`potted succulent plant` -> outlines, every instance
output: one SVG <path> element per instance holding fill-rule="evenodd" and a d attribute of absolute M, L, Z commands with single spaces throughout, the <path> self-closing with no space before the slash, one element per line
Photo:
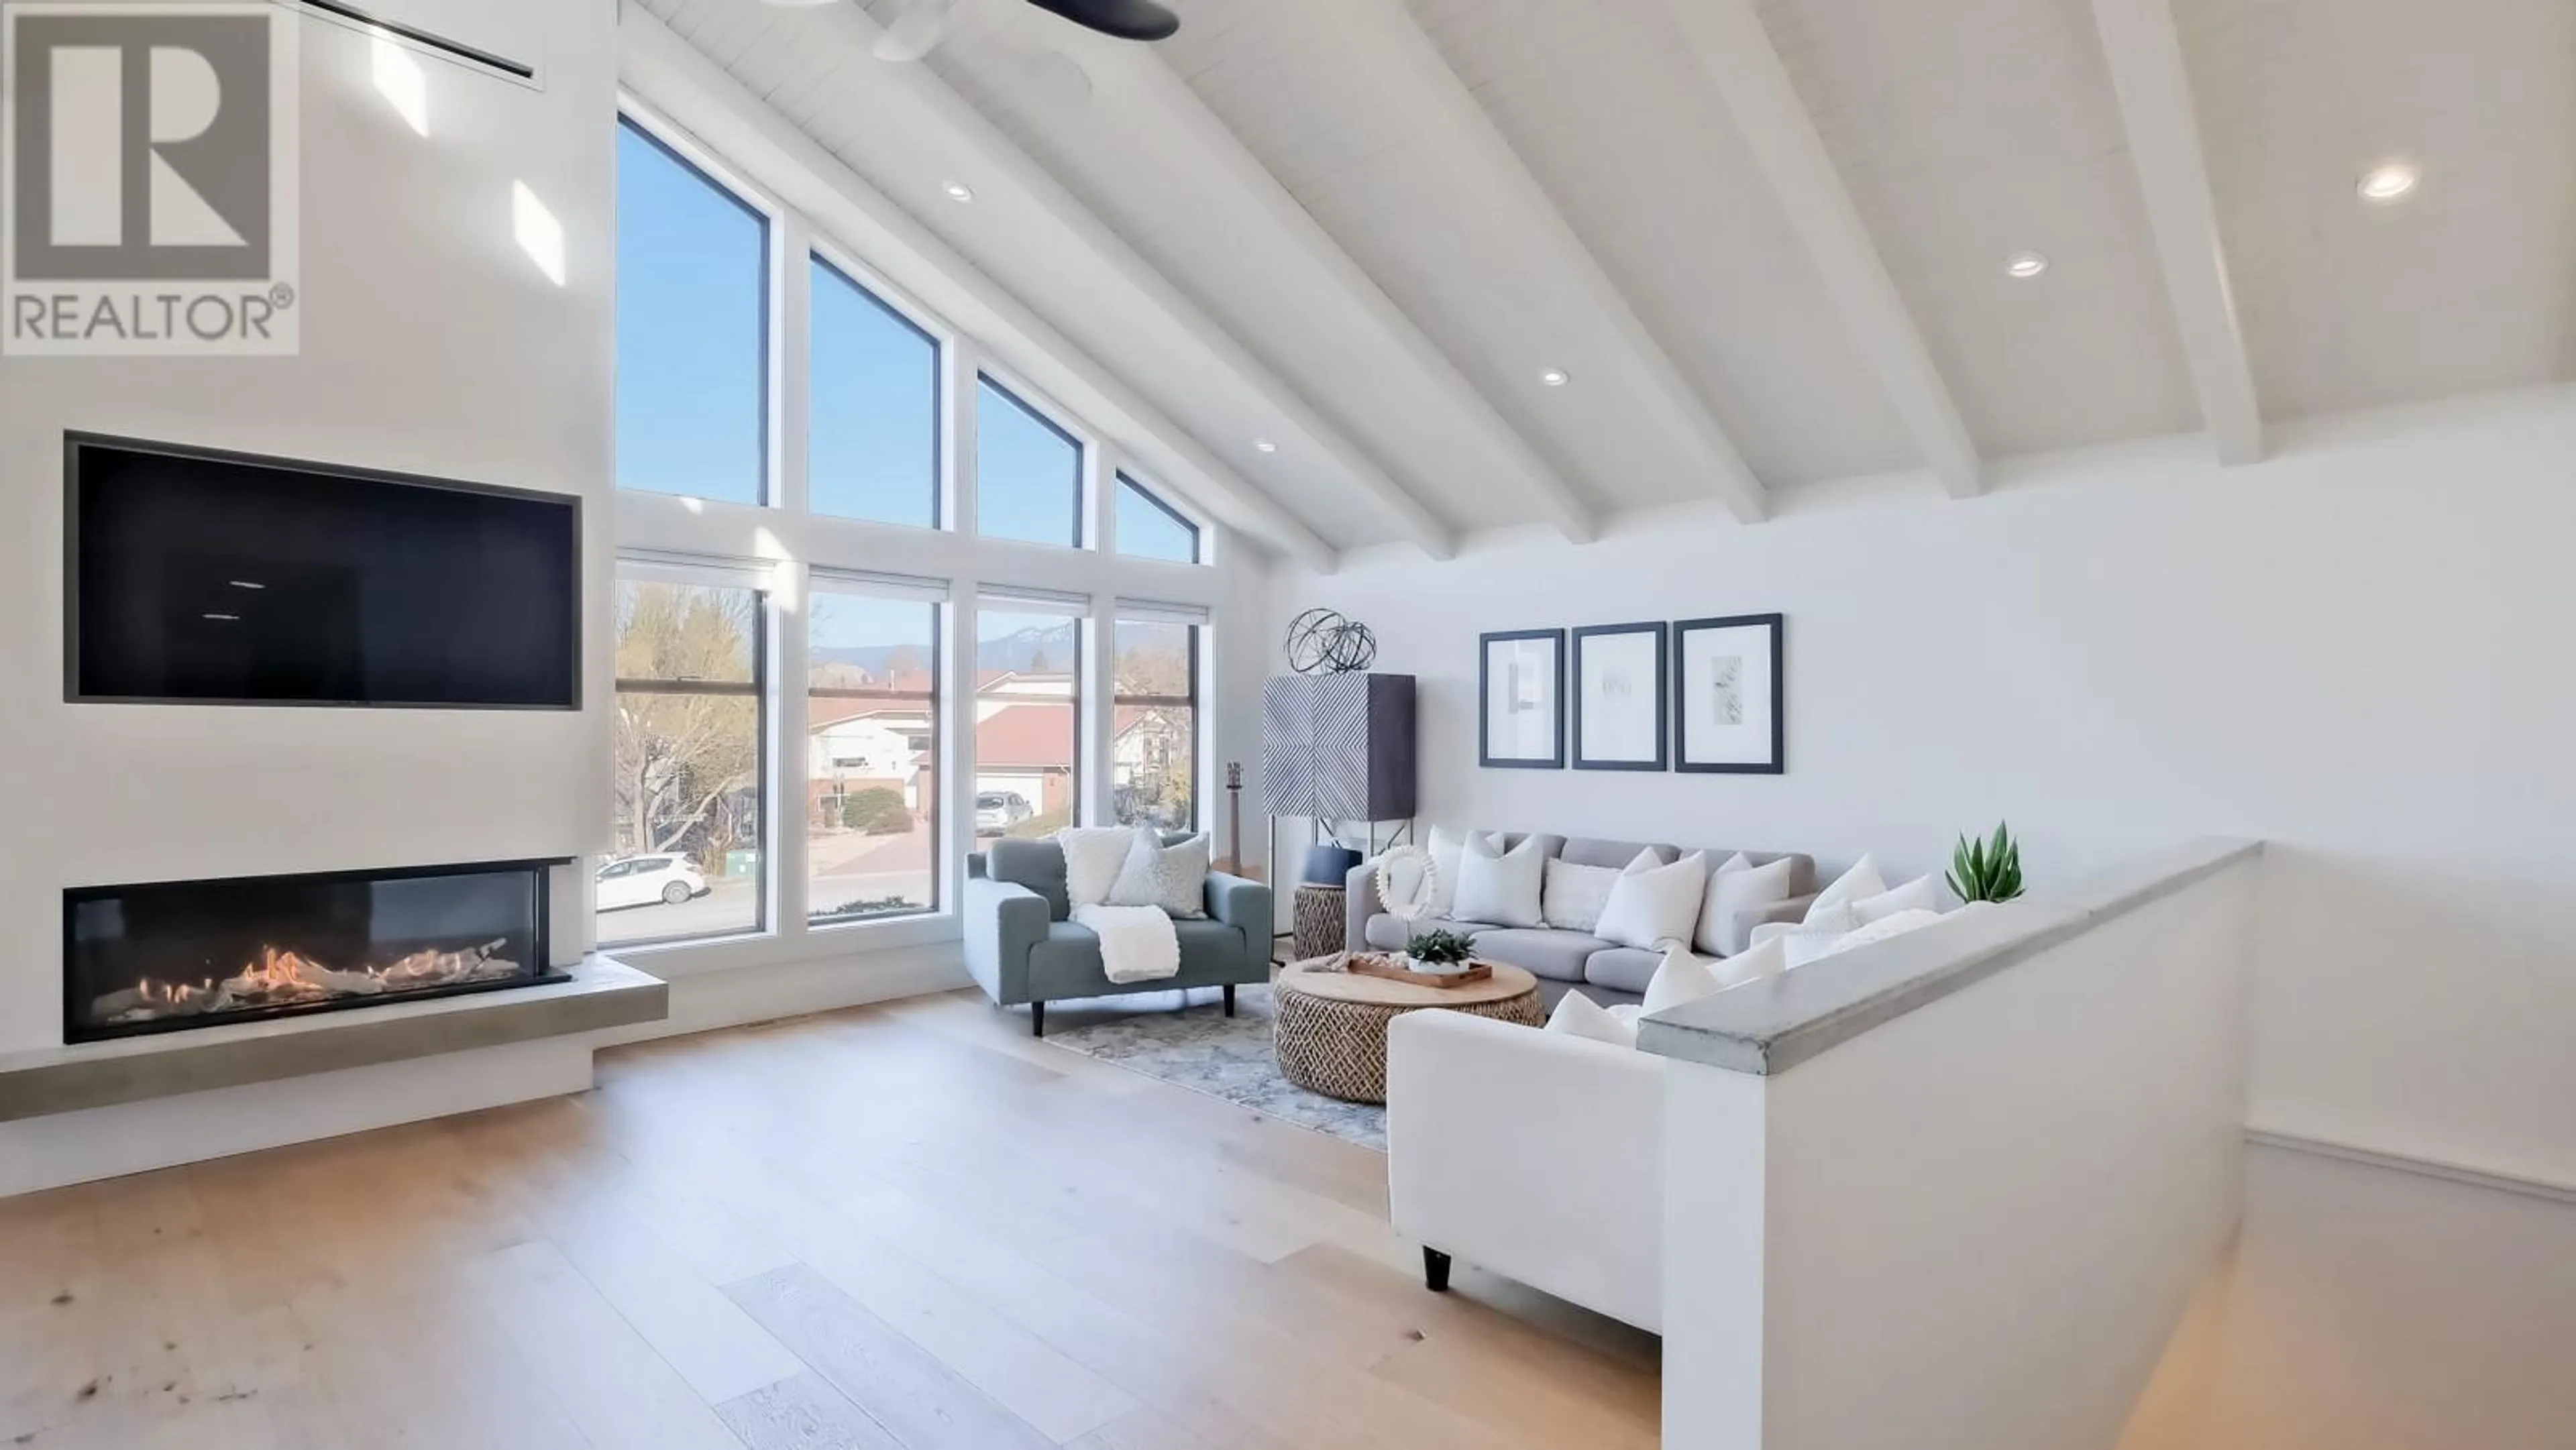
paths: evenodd
<path fill-rule="evenodd" d="M 1960 838 L 1947 879 L 1953 891 L 1963 902 L 2004 902 L 2022 895 L 2023 886 L 2019 847 L 2004 824 L 1998 824 L 1991 841 Z"/>
<path fill-rule="evenodd" d="M 1438 975 L 1453 975 L 1467 971 L 1473 951 L 1468 938 L 1457 932 L 1441 929 L 1411 935 L 1404 952 L 1410 969 Z"/>

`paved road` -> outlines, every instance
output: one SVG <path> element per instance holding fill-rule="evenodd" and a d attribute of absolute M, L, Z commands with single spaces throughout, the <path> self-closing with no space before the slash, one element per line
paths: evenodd
<path fill-rule="evenodd" d="M 705 894 L 678 905 L 659 903 L 602 912 L 598 918 L 598 935 L 603 948 L 633 942 L 751 931 L 756 923 L 757 897 L 749 880 L 717 880 Z M 837 906 L 845 902 L 920 890 L 924 873 L 916 870 L 837 873 L 816 878 L 807 894 L 815 905 Z"/>

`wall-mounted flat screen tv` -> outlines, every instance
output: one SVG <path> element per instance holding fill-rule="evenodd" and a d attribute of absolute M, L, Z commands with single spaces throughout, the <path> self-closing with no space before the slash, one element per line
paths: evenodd
<path fill-rule="evenodd" d="M 67 698 L 76 701 L 577 709 L 580 683 L 580 509 L 575 497 L 75 434 L 67 437 Z"/>

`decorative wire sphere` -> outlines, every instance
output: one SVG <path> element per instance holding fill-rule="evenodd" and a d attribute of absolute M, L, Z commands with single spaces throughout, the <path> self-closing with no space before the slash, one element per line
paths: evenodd
<path fill-rule="evenodd" d="M 1378 647 L 1373 633 L 1367 626 L 1329 609 L 1315 607 L 1297 616 L 1288 628 L 1284 644 L 1291 667 L 1300 674 L 1359 672 L 1372 667 Z"/>

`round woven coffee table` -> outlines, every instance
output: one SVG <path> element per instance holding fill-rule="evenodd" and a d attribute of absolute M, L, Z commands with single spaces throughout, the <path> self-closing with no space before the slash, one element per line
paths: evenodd
<path fill-rule="evenodd" d="M 1382 1103 L 1386 1095 L 1386 1024 L 1410 1011 L 1443 1008 L 1535 1027 L 1543 1021 L 1535 977 L 1521 968 L 1494 962 L 1491 979 L 1446 989 L 1338 971 L 1341 954 L 1292 963 L 1279 971 L 1274 984 L 1274 1047 L 1281 1074 L 1296 1085 L 1346 1101 Z"/>

